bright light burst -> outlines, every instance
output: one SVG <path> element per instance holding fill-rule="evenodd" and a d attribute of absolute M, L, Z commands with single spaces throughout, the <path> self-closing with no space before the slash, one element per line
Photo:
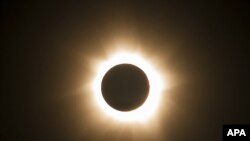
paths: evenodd
<path fill-rule="evenodd" d="M 102 110 L 105 114 L 115 119 L 115 120 L 124 121 L 134 121 L 143 122 L 145 121 L 154 115 L 160 102 L 160 97 L 163 87 L 163 82 L 160 75 L 159 74 L 148 61 L 140 55 L 138 54 L 121 52 L 123 53 L 118 53 L 114 55 L 108 59 L 102 62 L 98 65 L 97 72 L 93 82 L 93 87 L 94 95 L 98 105 Z M 147 76 L 149 81 L 150 87 L 149 94 L 145 102 L 141 106 L 134 110 L 126 112 L 119 111 L 113 108 L 107 104 L 102 95 L 101 88 L 101 83 L 104 76 L 108 70 L 115 66 L 119 64 L 123 64 L 124 63 L 131 64 L 136 66 L 143 70 Z"/>

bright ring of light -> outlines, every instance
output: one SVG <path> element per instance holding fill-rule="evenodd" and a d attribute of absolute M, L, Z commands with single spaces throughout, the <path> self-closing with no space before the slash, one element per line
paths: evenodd
<path fill-rule="evenodd" d="M 104 113 L 105 113 L 109 116 L 114 118 L 115 120 L 126 121 L 145 121 L 151 117 L 156 111 L 159 104 L 160 99 L 160 95 L 162 90 L 163 83 L 160 76 L 152 66 L 152 65 L 147 62 L 144 58 L 137 54 L 127 53 L 118 53 L 107 60 L 102 62 L 99 66 L 98 68 L 96 77 L 94 78 L 93 85 L 92 84 L 95 98 L 97 102 L 97 103 Z M 144 71 L 148 78 L 150 87 L 149 94 L 145 102 L 141 106 L 134 110 L 126 112 L 116 110 L 107 104 L 102 95 L 101 88 L 101 83 L 104 76 L 108 70 L 115 66 L 119 64 L 123 64 L 124 63 L 131 64 L 136 66 L 138 67 Z"/>

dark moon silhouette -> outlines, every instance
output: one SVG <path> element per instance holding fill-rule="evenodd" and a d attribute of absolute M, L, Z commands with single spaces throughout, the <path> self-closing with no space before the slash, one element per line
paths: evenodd
<path fill-rule="evenodd" d="M 109 105 L 113 108 L 120 111 L 130 111 L 135 109 L 139 107 L 144 103 L 148 96 L 149 90 L 149 82 L 147 77 L 145 73 L 139 68 L 133 65 L 129 64 L 120 64 L 113 67 L 107 72 L 103 78 L 101 86 L 102 93 L 103 97 L 108 104 Z"/>

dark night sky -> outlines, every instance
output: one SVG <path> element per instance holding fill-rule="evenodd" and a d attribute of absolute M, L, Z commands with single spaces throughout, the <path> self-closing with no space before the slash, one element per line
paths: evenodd
<path fill-rule="evenodd" d="M 170 93 L 169 100 L 174 104 L 170 107 L 171 112 L 162 112 L 160 120 L 161 126 L 161 139 L 175 141 L 192 141 L 196 140 L 211 141 L 220 141 L 222 136 L 222 124 L 250 124 L 250 99 L 249 74 L 250 20 L 250 4 L 247 0 L 223 1 L 182 1 L 149 2 L 143 1 L 131 2 L 127 1 L 119 2 L 105 1 L 101 2 L 45 1 L 32 1 L 26 2 L 1 0 L 1 67 L 2 91 L 0 101 L 0 140 L 5 141 L 46 141 L 119 140 L 133 140 L 128 133 L 122 132 L 117 135 L 116 130 L 108 130 L 102 133 L 99 129 L 106 130 L 105 126 L 96 124 L 94 119 L 89 118 L 90 113 L 95 113 L 84 102 L 89 102 L 88 97 L 81 96 L 91 94 L 77 91 L 85 82 L 89 76 L 90 69 L 88 63 L 89 59 L 108 50 L 104 47 L 117 38 L 126 39 L 133 43 L 140 43 L 142 48 L 155 54 L 159 53 L 163 67 L 173 74 L 178 82 L 175 86 L 170 88 L 164 93 Z M 156 140 L 152 138 L 142 138 L 139 140 Z"/>

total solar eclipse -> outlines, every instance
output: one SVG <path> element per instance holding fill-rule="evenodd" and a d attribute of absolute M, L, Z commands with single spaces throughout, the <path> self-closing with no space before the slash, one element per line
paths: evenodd
<path fill-rule="evenodd" d="M 102 95 L 107 104 L 113 108 L 120 111 L 131 111 L 136 109 L 142 105 L 146 100 L 148 96 L 150 87 L 149 85 L 149 81 L 146 75 L 143 70 L 142 70 L 136 66 L 131 64 L 119 64 L 109 69 L 104 76 L 101 83 L 101 87 Z"/>
<path fill-rule="evenodd" d="M 147 122 L 151 120 L 155 115 L 159 109 L 160 102 L 162 91 L 164 88 L 163 74 L 159 73 L 153 64 L 154 61 L 146 59 L 141 53 L 136 52 L 122 51 L 114 52 L 109 57 L 101 59 L 99 63 L 96 66 L 96 72 L 93 76 L 92 86 L 91 88 L 93 92 L 93 97 L 96 102 L 96 107 L 100 110 L 100 114 L 104 114 L 103 117 L 110 117 L 112 120 L 122 122 Z"/>

